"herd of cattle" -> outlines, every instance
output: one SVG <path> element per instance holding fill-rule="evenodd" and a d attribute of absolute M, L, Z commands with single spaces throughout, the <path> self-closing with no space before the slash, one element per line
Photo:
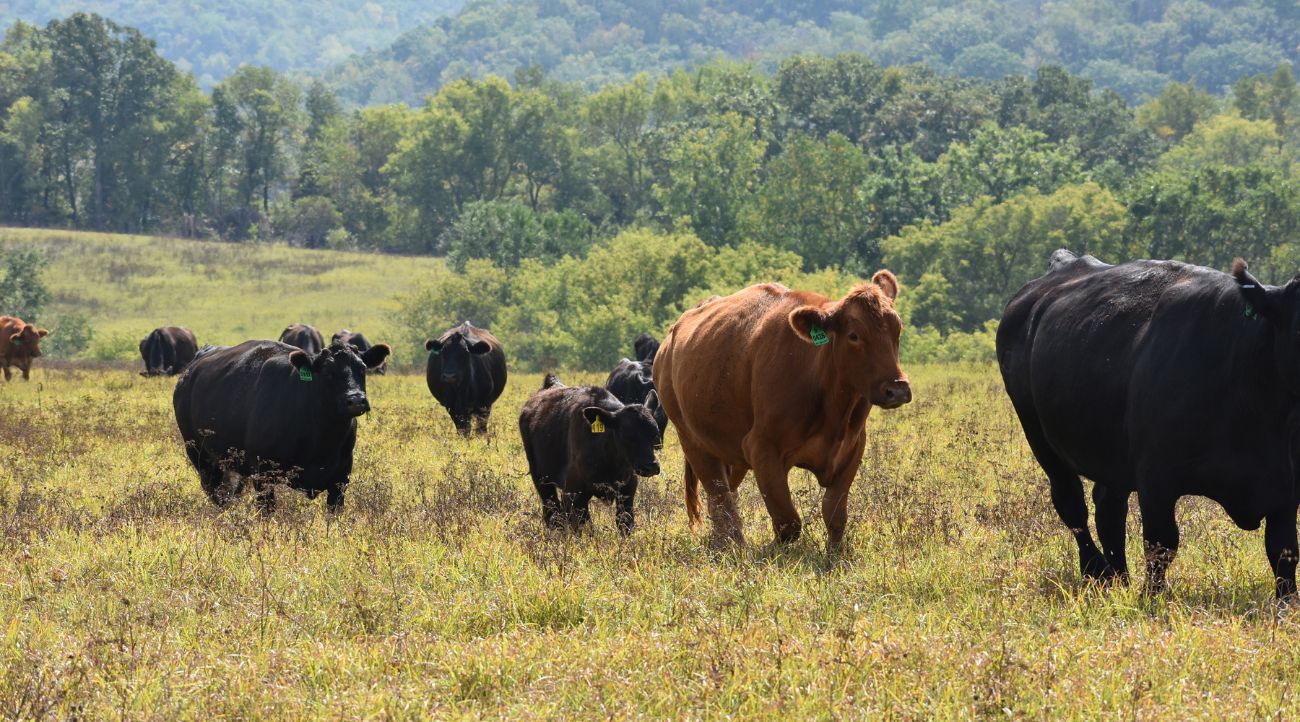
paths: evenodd
<path fill-rule="evenodd" d="M 1049 479 L 1053 505 L 1077 541 L 1083 575 L 1105 581 L 1128 579 L 1124 546 L 1129 496 L 1136 491 L 1142 518 L 1148 590 L 1160 591 L 1179 542 L 1174 506 L 1182 495 L 1203 495 L 1221 504 L 1239 528 L 1256 529 L 1265 522 L 1265 545 L 1280 599 L 1296 595 L 1297 509 L 1300 504 L 1300 275 L 1281 287 L 1260 284 L 1239 259 L 1228 273 L 1172 261 L 1134 261 L 1114 266 L 1062 250 L 1052 254 L 1047 273 L 1025 285 L 1006 305 L 995 343 L 1004 384 L 1032 451 Z M 671 421 L 687 462 L 683 471 L 688 517 L 698 521 L 702 486 L 716 545 L 743 541 L 736 489 L 752 470 L 778 540 L 795 540 L 803 528 L 787 482 L 791 468 L 808 469 L 824 489 L 822 513 L 832 551 L 843 542 L 850 489 L 862 462 L 871 407 L 896 408 L 911 401 L 911 387 L 899 363 L 900 319 L 893 306 L 900 287 L 892 273 L 882 270 L 838 300 L 770 283 L 703 300 L 671 326 L 662 344 L 646 333 L 634 340 L 635 359 L 622 359 L 603 386 L 568 387 L 552 373 L 522 407 L 518 429 L 547 526 L 576 528 L 588 523 L 591 498 L 612 502 L 619 531 L 631 533 L 637 479 L 660 473 L 655 454 Z M 278 340 L 199 348 L 193 333 L 178 327 L 157 328 L 139 344 L 146 375 L 181 374 L 172 401 L 187 454 L 212 502 L 227 505 L 250 481 L 263 508 L 274 506 L 274 484 L 283 483 L 341 508 L 352 465 L 358 417 L 369 410 L 366 376 L 383 372 L 391 348 L 344 329 L 327 344 L 313 327 L 294 324 Z M 462 435 L 482 433 L 507 380 L 505 350 L 492 334 L 465 322 L 427 341 L 426 385 Z M 7 381 L 15 364 L 26 379 L 47 330 L 0 316 L 0 356 Z M 1081 476 L 1092 480 L 1098 548 L 1090 533 Z"/>

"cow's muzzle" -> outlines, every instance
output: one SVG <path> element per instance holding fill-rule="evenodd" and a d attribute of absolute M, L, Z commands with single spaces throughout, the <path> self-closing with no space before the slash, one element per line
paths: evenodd
<path fill-rule="evenodd" d="M 637 466 L 634 470 L 638 476 L 647 477 L 655 476 L 660 473 L 660 469 L 659 465 L 656 461 L 652 461 L 646 464 Z"/>
<path fill-rule="evenodd" d="M 888 409 L 896 408 L 911 401 L 912 397 L 910 385 L 906 379 L 889 382 L 881 386 L 873 402 L 877 406 Z"/>
<path fill-rule="evenodd" d="M 366 397 L 363 396 L 359 397 L 351 397 L 346 400 L 345 405 L 348 414 L 355 417 L 365 414 L 370 410 L 370 406 Z"/>
<path fill-rule="evenodd" d="M 445 373 L 440 376 L 440 381 L 445 384 L 456 384 L 460 378 L 458 374 L 445 374 Z"/>

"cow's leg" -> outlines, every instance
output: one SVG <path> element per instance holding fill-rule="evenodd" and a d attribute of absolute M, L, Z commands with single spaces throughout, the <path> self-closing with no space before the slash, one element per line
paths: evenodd
<path fill-rule="evenodd" d="M 1098 539 L 1104 552 L 1107 565 L 1101 577 L 1108 580 L 1117 578 L 1124 583 L 1128 583 L 1128 571 L 1125 550 L 1129 492 L 1111 489 L 1101 484 L 1095 484 L 1093 488 L 1093 496 Z"/>
<path fill-rule="evenodd" d="M 592 496 L 592 491 L 584 489 L 575 493 L 568 493 L 565 498 L 568 514 L 570 529 L 577 532 L 591 521 L 589 506 Z"/>
<path fill-rule="evenodd" d="M 474 428 L 474 433 L 486 435 L 488 428 L 488 423 L 490 412 L 490 408 L 475 409 L 473 414 Z"/>
<path fill-rule="evenodd" d="M 1265 517 L 1265 542 L 1267 555 L 1273 571 L 1278 599 L 1292 599 L 1296 594 L 1297 590 L 1295 577 L 1298 557 L 1297 528 L 1297 509 L 1294 505 Z"/>
<path fill-rule="evenodd" d="M 682 444 L 688 461 L 687 470 L 704 488 L 707 499 L 707 508 L 712 527 L 711 544 L 716 548 L 722 548 L 731 543 L 744 544 L 743 529 L 735 491 L 730 482 L 739 469 L 740 479 L 747 470 L 743 467 L 733 467 L 729 469 L 716 458 L 705 453 L 695 453 Z"/>
<path fill-rule="evenodd" d="M 256 497 L 256 501 L 259 511 L 264 515 L 269 515 L 273 513 L 275 508 L 275 485 L 273 479 L 265 476 L 259 472 L 251 476 Z"/>
<path fill-rule="evenodd" d="M 467 413 L 449 412 L 450 415 L 457 431 L 462 437 L 468 437 L 471 430 L 470 419 L 470 415 Z"/>
<path fill-rule="evenodd" d="M 30 374 L 31 362 L 30 358 L 28 358 L 19 362 L 19 366 L 21 370 L 23 381 L 30 381 Z"/>
<path fill-rule="evenodd" d="M 802 524 L 790 492 L 788 478 L 789 468 L 776 452 L 774 445 L 750 435 L 741 445 L 746 457 L 752 467 L 767 510 L 771 519 L 776 540 L 782 542 L 792 542 L 800 537 Z"/>
<path fill-rule="evenodd" d="M 10 363 L 6 358 L 3 368 L 3 372 L 4 378 L 6 382 L 11 380 L 11 375 Z"/>
<path fill-rule="evenodd" d="M 851 486 L 861 462 L 853 461 L 840 469 L 825 487 L 822 503 L 822 516 L 827 529 L 827 553 L 837 552 L 842 545 L 848 517 L 848 499 Z"/>
<path fill-rule="evenodd" d="M 634 513 L 634 499 L 638 484 L 638 480 L 635 474 L 629 474 L 628 478 L 623 481 L 616 491 L 615 501 L 616 513 L 616 522 L 619 532 L 626 537 L 632 532 L 635 522 Z"/>
<path fill-rule="evenodd" d="M 535 487 L 542 502 L 543 520 L 545 527 L 552 529 L 558 529 L 563 525 L 562 518 L 563 505 L 558 493 L 556 485 L 548 482 L 535 482 Z"/>
<path fill-rule="evenodd" d="M 1073 534 L 1078 547 L 1081 573 L 1087 578 L 1103 578 L 1108 576 L 1108 564 L 1105 557 L 1094 542 L 1088 527 L 1088 512 L 1081 479 L 1052 449 L 1043 436 L 1037 418 L 1021 413 L 1022 426 L 1031 449 L 1049 479 L 1053 505 L 1062 521 Z"/>
<path fill-rule="evenodd" d="M 1166 584 L 1166 572 L 1176 555 L 1179 543 L 1179 533 L 1175 516 L 1177 497 L 1157 492 L 1144 493 L 1140 490 L 1138 501 L 1142 517 L 1147 574 L 1146 581 L 1146 590 L 1148 594 L 1157 594 L 1164 591 Z"/>
<path fill-rule="evenodd" d="M 344 504 L 344 488 L 347 482 L 333 484 L 327 488 L 327 510 L 332 513 L 340 513 Z"/>

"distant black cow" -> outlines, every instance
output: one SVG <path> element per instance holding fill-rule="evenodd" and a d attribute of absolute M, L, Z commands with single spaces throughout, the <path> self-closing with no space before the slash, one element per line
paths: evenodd
<path fill-rule="evenodd" d="M 596 386 L 568 388 L 553 375 L 548 373 L 541 389 L 529 398 L 520 414 L 519 425 L 530 473 L 543 505 L 543 519 L 548 526 L 557 527 L 567 521 L 572 528 L 578 528 L 590 520 L 589 503 L 593 496 L 616 504 L 616 521 L 621 534 L 629 534 L 634 524 L 633 504 L 638 476 L 653 476 L 660 473 L 654 450 L 660 436 L 650 410 L 640 404 L 624 405 L 607 390 Z M 657 394 L 650 394 L 657 405 Z"/>
<path fill-rule="evenodd" d="M 1078 544 L 1082 574 L 1097 579 L 1126 578 L 1125 527 L 1130 493 L 1136 491 L 1142 519 L 1149 591 L 1160 591 L 1180 541 L 1174 508 L 1181 495 L 1202 495 L 1220 503 L 1240 529 L 1256 529 L 1266 521 L 1265 544 L 1279 598 L 1295 594 L 1300 462 L 1300 277 L 1280 287 L 1264 286 L 1248 274 L 1245 262 L 1235 260 L 1231 274 L 1170 261 L 1136 261 L 1116 266 L 1057 250 L 1048 273 L 1026 285 L 1008 302 L 997 335 L 997 353 L 1002 375 L 1032 451 L 1049 478 L 1054 506 Z M 1100 551 L 1089 533 L 1081 475 L 1092 480 Z"/>
<path fill-rule="evenodd" d="M 312 326 L 305 324 L 294 324 L 285 328 L 280 335 L 279 341 L 298 348 L 310 354 L 319 354 L 324 348 L 323 338 L 319 331 Z"/>
<path fill-rule="evenodd" d="M 610 374 L 604 386 L 623 404 L 643 404 L 650 410 L 658 427 L 661 442 L 668 423 L 667 414 L 659 403 L 658 395 L 650 393 L 654 390 L 652 364 L 644 361 L 634 361 L 624 358 L 620 362 Z"/>
<path fill-rule="evenodd" d="M 359 353 L 363 353 L 373 346 L 364 335 L 358 332 L 353 332 L 347 329 L 343 329 L 332 336 L 331 343 L 341 342 L 355 346 Z M 387 361 L 375 368 L 369 370 L 369 373 L 381 374 L 385 374 Z"/>
<path fill-rule="evenodd" d="M 140 372 L 142 376 L 173 375 L 180 373 L 194 358 L 198 349 L 196 338 L 188 328 L 169 326 L 155 329 L 139 343 L 139 349 L 145 365 L 145 370 Z"/>
<path fill-rule="evenodd" d="M 647 332 L 643 332 L 634 339 L 634 354 L 637 361 L 653 362 L 661 343 Z"/>
<path fill-rule="evenodd" d="M 482 433 L 486 431 L 492 404 L 500 397 L 507 379 L 506 361 L 502 345 L 485 329 L 476 328 L 467 321 L 441 334 L 437 339 L 429 339 L 425 345 L 429 353 L 426 372 L 427 385 L 435 399 L 446 408 L 457 430 L 465 437 L 470 433 L 470 420 L 472 415 L 476 432 Z"/>
<path fill-rule="evenodd" d="M 237 346 L 205 348 L 176 385 L 173 399 L 176 418 L 190 460 L 198 472 L 204 490 L 213 502 L 224 506 L 242 491 L 245 479 L 251 480 L 265 511 L 274 507 L 273 484 L 282 481 L 314 498 L 324 490 L 330 509 L 341 508 L 352 465 L 358 417 L 370 410 L 365 388 L 366 368 L 380 365 L 390 352 L 388 345 L 377 345 L 359 356 L 352 347 L 336 343 L 315 355 L 274 341 L 249 341 Z"/>

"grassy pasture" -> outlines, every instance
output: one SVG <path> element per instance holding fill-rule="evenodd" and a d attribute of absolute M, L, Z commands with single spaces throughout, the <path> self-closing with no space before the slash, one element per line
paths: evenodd
<path fill-rule="evenodd" d="M 1297 622 L 1275 608 L 1260 532 L 1238 532 L 1215 506 L 1189 498 L 1179 507 L 1185 540 L 1166 598 L 1147 600 L 1134 588 L 1096 589 L 1081 584 L 1072 540 L 1059 523 L 992 367 L 911 368 L 918 401 L 899 410 L 873 414 L 864 466 L 854 488 L 847 553 L 827 558 L 815 481 L 797 472 L 792 482 L 808 526 L 797 544 L 776 547 L 753 480 L 741 488 L 748 546 L 728 553 L 709 551 L 703 529 L 688 529 L 681 499 L 681 453 L 670 431 L 662 476 L 645 482 L 637 499 L 638 528 L 628 540 L 617 537 L 609 508 L 596 503 L 594 528 L 579 537 L 544 532 L 514 424 L 518 407 L 541 380 L 535 374 L 513 378 L 492 420 L 493 439 L 461 441 L 416 374 L 372 378 L 373 412 L 363 420 L 346 511 L 332 520 L 320 500 L 285 492 L 273 517 L 260 519 L 248 501 L 222 513 L 208 503 L 183 455 L 169 405 L 172 382 L 120 369 L 44 369 L 0 389 L 0 712 L 10 717 L 241 718 L 988 718 L 1161 719 L 1296 716 Z M 1140 559 L 1136 512 L 1131 519 L 1130 559 Z"/>
<path fill-rule="evenodd" d="M 807 524 L 800 542 L 776 547 L 753 480 L 741 487 L 748 546 L 727 552 L 710 551 L 704 528 L 688 529 L 682 502 L 681 452 L 670 429 L 661 475 L 642 484 L 637 500 L 638 528 L 628 540 L 617 537 L 609 508 L 595 503 L 595 527 L 578 537 L 544 532 L 515 427 L 516 412 L 541 380 L 539 375 L 514 375 L 492 419 L 493 438 L 461 441 L 415 372 L 371 379 L 372 412 L 363 419 L 346 509 L 337 519 L 296 493 L 282 492 L 276 514 L 262 519 L 247 501 L 221 513 L 209 504 L 183 454 L 171 411 L 172 379 L 138 377 L 133 366 L 46 364 L 40 360 L 30 383 L 0 383 L 0 718 L 174 719 L 433 718 L 911 719 L 986 718 L 1153 719 L 1296 718 L 1297 616 L 1275 606 L 1260 532 L 1239 532 L 1213 504 L 1188 498 L 1178 508 L 1184 539 L 1166 597 L 1146 600 L 1137 587 L 1098 589 L 1081 583 L 1073 542 L 1051 508 L 1045 480 L 1029 454 L 993 366 L 910 366 L 917 401 L 896 411 L 873 413 L 863 468 L 853 490 L 847 551 L 827 557 L 816 482 L 799 471 L 791 481 Z M 148 327 L 180 321 L 214 344 L 276 334 L 290 320 L 363 329 L 373 338 L 392 333 L 388 299 L 441 268 L 439 261 L 60 232 L 0 230 L 0 245 L 36 243 L 51 256 L 52 313 L 86 312 L 99 334 L 134 344 Z M 1141 569 L 1137 512 L 1130 516 L 1129 564 Z M 568 383 L 601 381 L 596 375 L 563 374 Z"/>
<path fill-rule="evenodd" d="M 290 248 L 283 245 L 234 244 L 161 237 L 35 229 L 0 228 L 0 248 L 38 248 L 50 261 L 43 277 L 53 296 L 45 315 L 55 317 L 72 310 L 87 315 L 96 335 L 91 347 L 99 358 L 137 359 L 139 340 L 156 326 L 183 325 L 194 331 L 200 344 L 228 345 L 252 338 L 277 338 L 286 325 L 297 322 L 314 324 L 326 338 L 344 326 L 365 333 L 373 342 L 395 339 L 402 335 L 390 316 L 396 308 L 394 296 L 411 290 L 445 267 L 440 259 Z"/>

